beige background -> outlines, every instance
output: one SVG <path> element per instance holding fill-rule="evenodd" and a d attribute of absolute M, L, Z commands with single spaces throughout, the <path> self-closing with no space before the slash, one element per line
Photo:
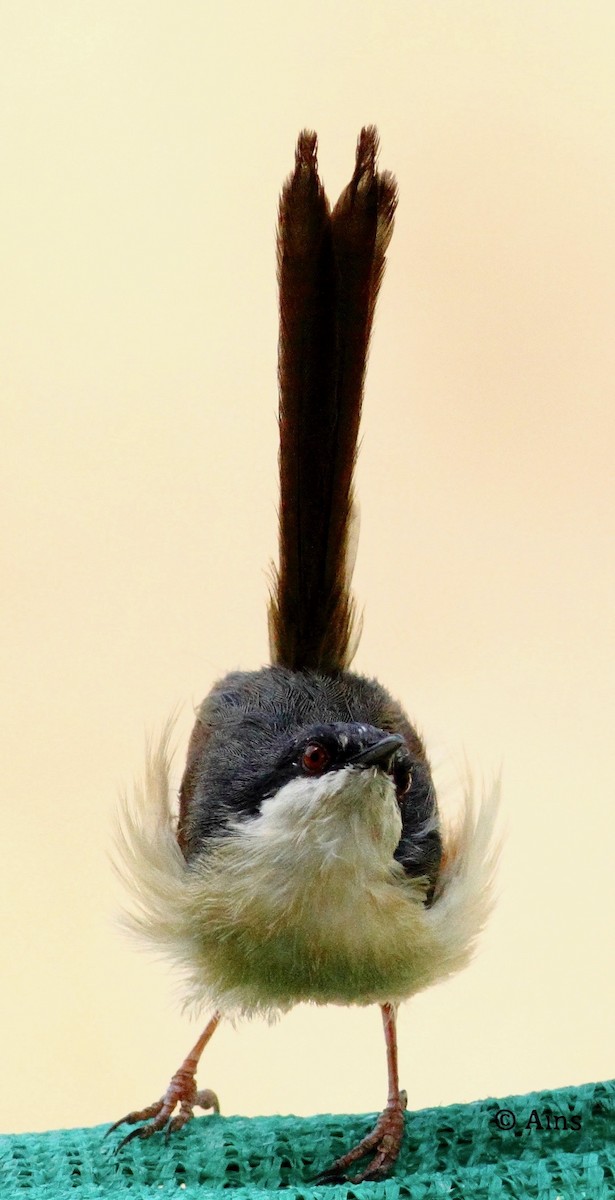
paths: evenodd
<path fill-rule="evenodd" d="M 266 567 L 275 550 L 275 207 L 300 126 L 319 130 L 321 172 L 334 197 L 350 176 L 358 128 L 373 120 L 382 132 L 382 163 L 398 174 L 401 200 L 370 366 L 359 478 L 363 528 L 355 580 L 366 623 L 356 667 L 378 674 L 414 715 L 447 779 L 466 754 L 480 775 L 503 768 L 507 837 L 498 909 L 472 970 L 410 1003 L 401 1014 L 401 1076 L 413 1107 L 571 1083 L 615 1075 L 613 1056 L 613 393 L 615 374 L 615 7 L 606 2 L 414 2 L 222 4 L 137 0 L 6 2 L 0 4 L 3 528 L 3 866 L 0 1125 L 17 1130 L 103 1122 L 158 1096 L 197 1032 L 175 1004 L 170 973 L 123 940 L 113 923 L 120 897 L 106 858 L 116 793 L 140 769 L 144 737 L 180 704 L 179 743 L 185 745 L 193 708 L 220 674 L 266 660 Z M 273 1028 L 256 1022 L 218 1032 L 200 1079 L 219 1091 L 225 1112 L 373 1110 L 385 1101 L 384 1061 L 378 1012 L 305 1008 Z"/>

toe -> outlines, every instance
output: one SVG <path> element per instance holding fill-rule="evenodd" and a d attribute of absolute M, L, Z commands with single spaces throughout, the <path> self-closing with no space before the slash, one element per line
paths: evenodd
<path fill-rule="evenodd" d="M 220 1113 L 220 1105 L 216 1093 L 209 1089 L 204 1089 L 196 1092 L 194 1100 L 194 1105 L 206 1110 L 211 1109 L 217 1113 Z"/>
<path fill-rule="evenodd" d="M 113 1123 L 106 1131 L 104 1137 L 108 1136 L 123 1124 L 135 1124 L 139 1122 L 150 1120 L 151 1118 L 156 1117 L 163 1107 L 164 1101 L 162 1099 L 142 1109 L 131 1112 Z M 133 1131 L 124 1141 L 138 1135 L 138 1131 Z"/>

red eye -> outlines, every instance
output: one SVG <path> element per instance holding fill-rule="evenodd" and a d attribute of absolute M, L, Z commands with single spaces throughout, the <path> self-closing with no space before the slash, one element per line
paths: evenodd
<path fill-rule="evenodd" d="M 331 756 L 324 746 L 318 743 L 311 743 L 306 748 L 302 757 L 302 764 L 305 770 L 310 773 L 315 774 L 323 772 L 329 764 Z"/>

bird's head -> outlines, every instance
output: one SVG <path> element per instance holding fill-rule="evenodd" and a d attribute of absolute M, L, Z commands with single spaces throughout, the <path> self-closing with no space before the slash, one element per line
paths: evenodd
<path fill-rule="evenodd" d="M 274 761 L 264 768 L 255 782 L 262 801 L 270 797 L 292 781 L 303 781 L 307 784 L 320 782 L 319 791 L 339 790 L 342 779 L 350 780 L 369 771 L 370 778 L 380 775 L 387 777 L 400 799 L 410 785 L 410 755 L 401 736 L 363 723 L 333 722 L 308 726 L 293 736 L 284 747 L 276 747 Z"/>
<path fill-rule="evenodd" d="M 250 811 L 229 815 L 229 828 L 239 832 L 242 827 L 259 846 L 267 845 L 288 863 L 301 861 L 304 867 L 320 871 L 325 863 L 344 860 L 358 864 L 367 855 L 390 863 L 401 834 L 400 800 L 410 785 L 410 755 L 401 736 L 366 724 L 337 722 L 308 725 L 287 739 L 285 744 L 270 748 L 269 762 L 266 755 L 258 768 L 252 758 L 251 779 L 244 782 L 243 805 L 250 797 Z"/>

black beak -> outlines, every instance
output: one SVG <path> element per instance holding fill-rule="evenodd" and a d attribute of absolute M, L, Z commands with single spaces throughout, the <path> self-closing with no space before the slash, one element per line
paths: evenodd
<path fill-rule="evenodd" d="M 387 771 L 395 754 L 404 744 L 404 739 L 399 735 L 390 734 L 385 736 L 373 745 L 366 748 L 353 757 L 350 761 L 350 765 L 357 765 L 362 767 L 377 766 Z"/>

